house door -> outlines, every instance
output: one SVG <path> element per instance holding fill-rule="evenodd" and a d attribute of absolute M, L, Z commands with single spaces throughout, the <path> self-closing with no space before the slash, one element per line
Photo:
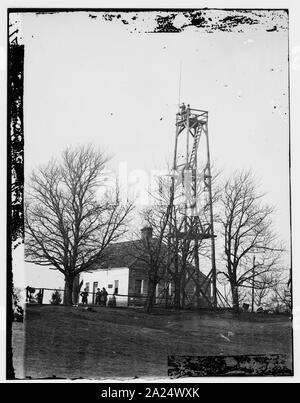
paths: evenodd
<path fill-rule="evenodd" d="M 114 294 L 118 294 L 119 286 L 119 280 L 114 280 Z"/>
<path fill-rule="evenodd" d="M 98 286 L 98 282 L 93 282 L 93 294 L 92 303 L 95 304 L 96 294 Z"/>

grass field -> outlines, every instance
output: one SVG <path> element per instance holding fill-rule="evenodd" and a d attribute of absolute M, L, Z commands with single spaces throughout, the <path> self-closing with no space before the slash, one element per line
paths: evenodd
<path fill-rule="evenodd" d="M 278 353 L 291 355 L 292 334 L 290 318 L 284 316 L 262 315 L 241 315 L 237 317 L 229 313 L 209 313 L 156 311 L 153 315 L 148 315 L 137 309 L 130 309 L 95 307 L 92 312 L 75 307 L 44 305 L 28 305 L 26 312 L 26 318 L 24 323 L 13 322 L 13 350 L 15 371 L 18 378 L 30 377 L 34 379 L 39 378 L 82 378 L 86 379 L 147 378 L 167 378 L 167 355 L 197 355 L 267 354 Z"/>

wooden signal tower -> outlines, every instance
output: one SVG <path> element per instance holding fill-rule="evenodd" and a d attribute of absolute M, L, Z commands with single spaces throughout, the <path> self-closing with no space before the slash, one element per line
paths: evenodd
<path fill-rule="evenodd" d="M 199 262 L 199 245 L 204 239 L 209 239 L 211 243 L 211 269 L 208 277 L 212 284 L 212 298 L 211 305 L 215 308 L 217 307 L 216 262 L 212 190 L 212 180 L 210 158 L 208 127 L 208 112 L 203 110 L 194 109 L 187 105 L 182 104 L 176 116 L 176 129 L 172 179 L 171 186 L 171 205 L 175 200 L 175 194 L 179 186 L 183 195 L 184 221 L 184 231 L 177 233 L 177 237 L 188 240 L 194 244 L 194 261 L 196 272 L 199 276 L 200 271 Z M 208 217 L 204 219 L 199 201 L 201 191 L 207 195 Z M 202 161 L 199 161 L 199 154 L 201 139 L 205 137 L 202 148 L 205 153 Z M 200 286 L 198 284 L 197 294 L 199 299 Z M 203 168 L 200 173 L 199 162 Z M 179 140 L 181 143 L 181 150 L 179 150 Z M 172 228 L 170 228 L 170 236 L 172 236 Z M 170 211 L 174 210 L 172 205 Z"/>

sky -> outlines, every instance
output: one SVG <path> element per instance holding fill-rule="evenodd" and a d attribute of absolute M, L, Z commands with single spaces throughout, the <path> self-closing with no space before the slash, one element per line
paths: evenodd
<path fill-rule="evenodd" d="M 156 13 L 142 13 L 132 20 L 136 13 L 123 15 L 120 19 L 105 19 L 101 12 L 93 13 L 95 18 L 89 17 L 89 13 L 38 14 L 28 13 L 16 16 L 21 29 L 25 52 L 24 110 L 25 160 L 25 187 L 32 170 L 54 157 L 58 157 L 66 146 L 88 143 L 92 143 L 112 156 L 109 166 L 115 172 L 125 175 L 132 187 L 139 177 L 146 184 L 153 170 L 164 169 L 173 157 L 175 129 L 175 118 L 179 99 L 195 108 L 207 110 L 209 114 L 209 133 L 212 163 L 216 170 L 222 171 L 225 177 L 237 170 L 251 170 L 260 182 L 262 191 L 266 192 L 265 201 L 275 206 L 274 225 L 284 243 L 289 247 L 289 205 L 288 138 L 289 134 L 288 101 L 288 33 L 286 29 L 270 30 L 275 24 L 286 27 L 287 23 L 284 13 L 272 19 L 259 18 L 260 24 L 233 28 L 230 32 L 225 30 L 197 29 L 194 25 L 176 33 L 153 32 Z M 14 257 L 15 283 L 44 287 L 62 285 L 62 275 L 23 262 L 23 250 L 19 247 Z M 179 13 L 174 22 L 174 26 L 181 27 L 186 18 Z M 212 20 L 219 18 L 216 11 L 211 14 Z M 130 24 L 122 22 L 123 16 Z"/>

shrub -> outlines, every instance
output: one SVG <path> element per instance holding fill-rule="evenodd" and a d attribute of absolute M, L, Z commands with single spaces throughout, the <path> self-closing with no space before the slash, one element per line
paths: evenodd
<path fill-rule="evenodd" d="M 52 294 L 51 298 L 50 303 L 54 305 L 58 305 L 61 304 L 62 300 L 61 293 L 57 290 L 55 290 Z"/>

